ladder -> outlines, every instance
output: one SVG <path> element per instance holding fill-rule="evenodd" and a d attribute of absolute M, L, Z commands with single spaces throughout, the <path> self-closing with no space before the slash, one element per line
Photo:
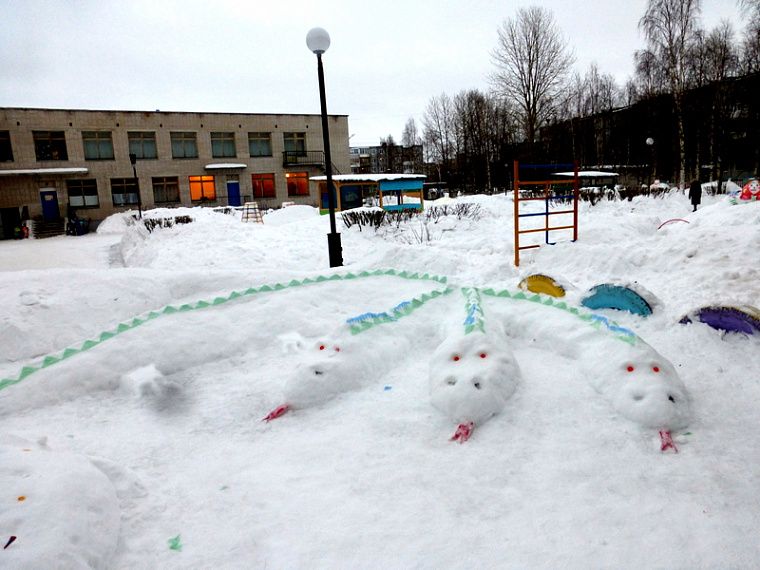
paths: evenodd
<path fill-rule="evenodd" d="M 573 242 L 578 240 L 578 214 L 579 184 L 578 167 L 577 162 L 571 165 L 533 164 L 522 165 L 524 169 L 543 170 L 549 169 L 553 171 L 572 168 L 572 178 L 549 178 L 540 175 L 538 180 L 520 180 L 520 166 L 518 161 L 514 161 L 514 265 L 519 267 L 520 259 L 520 250 L 538 248 L 541 244 L 520 245 L 520 235 L 530 233 L 545 232 L 545 243 L 552 245 L 556 242 L 549 242 L 549 231 L 573 229 Z M 544 212 L 520 213 L 519 204 L 524 201 L 545 201 Z M 544 227 L 527 229 L 520 229 L 520 218 L 544 216 Z M 572 224 L 561 226 L 551 227 L 549 215 L 573 214 Z M 556 211 L 550 211 L 550 201 L 572 199 L 572 209 Z M 566 188 L 572 184 L 572 194 L 566 194 L 567 189 L 561 194 L 557 195 L 554 186 L 562 186 Z M 556 172 L 552 172 L 549 176 L 557 176 Z"/>
<path fill-rule="evenodd" d="M 263 218 L 258 206 L 258 202 L 246 202 L 243 209 L 241 221 L 246 222 L 263 223 Z"/>

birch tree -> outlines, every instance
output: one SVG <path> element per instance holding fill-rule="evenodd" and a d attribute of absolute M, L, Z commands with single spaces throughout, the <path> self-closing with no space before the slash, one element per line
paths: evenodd
<path fill-rule="evenodd" d="M 669 89 L 674 99 L 675 112 L 677 125 L 677 135 L 679 147 L 678 164 L 679 185 L 683 188 L 686 184 L 685 166 L 686 162 L 686 151 L 684 127 L 683 99 L 687 86 L 688 62 L 691 45 L 696 36 L 700 11 L 700 0 L 650 0 L 644 15 L 638 24 L 647 41 L 649 52 L 654 55 L 663 66 Z"/>

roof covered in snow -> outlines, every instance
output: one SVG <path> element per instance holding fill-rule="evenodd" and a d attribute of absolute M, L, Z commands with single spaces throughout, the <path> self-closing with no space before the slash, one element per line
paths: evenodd
<path fill-rule="evenodd" d="M 248 165 L 241 163 L 213 163 L 205 165 L 205 169 L 209 170 L 212 169 L 237 169 L 246 168 Z"/>
<path fill-rule="evenodd" d="M 88 168 L 80 167 L 69 167 L 65 168 L 49 168 L 27 169 L 0 170 L 0 176 L 23 175 L 41 175 L 64 174 L 84 174 L 88 173 Z"/>
<path fill-rule="evenodd" d="M 335 175 L 331 178 L 336 182 L 378 182 L 388 180 L 403 180 L 401 179 L 414 180 L 425 179 L 426 175 L 416 174 L 400 174 L 387 173 L 383 174 L 345 174 Z M 317 181 L 326 181 L 326 176 L 322 175 L 318 176 L 310 177 L 310 180 Z"/>
<path fill-rule="evenodd" d="M 616 177 L 620 174 L 613 172 L 597 171 L 591 170 L 586 171 L 579 171 L 578 174 L 579 178 L 587 178 L 610 177 Z M 572 177 L 576 174 L 573 172 L 558 172 L 553 175 L 562 176 L 567 176 Z"/>

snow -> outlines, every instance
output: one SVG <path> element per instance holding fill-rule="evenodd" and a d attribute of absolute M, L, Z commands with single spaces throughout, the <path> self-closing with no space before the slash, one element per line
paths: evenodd
<path fill-rule="evenodd" d="M 63 167 L 59 168 L 48 168 L 26 169 L 0 169 L 0 176 L 5 175 L 33 175 L 56 174 L 84 174 L 88 173 L 88 169 L 83 167 Z"/>
<path fill-rule="evenodd" d="M 519 268 L 513 266 L 513 203 L 507 195 L 456 198 L 480 206 L 479 220 L 455 215 L 372 230 L 340 227 L 345 267 L 328 269 L 328 218 L 309 206 L 293 206 L 264 214 L 264 224 L 241 223 L 239 214 L 196 208 L 149 210 L 143 217 L 191 216 L 192 222 L 148 231 L 128 213 L 110 217 L 88 236 L 0 242 L 0 536 L 1 568 L 579 568 L 752 568 L 760 557 L 759 434 L 756 428 L 760 394 L 760 338 L 716 331 L 701 323 L 678 325 L 680 317 L 708 304 L 760 305 L 760 202 L 732 204 L 726 197 L 705 196 L 696 213 L 682 192 L 664 196 L 580 205 L 578 242 L 558 231 L 555 245 L 523 252 Z M 624 283 L 655 304 L 647 318 L 612 310 L 589 311 L 579 304 L 590 288 L 601 283 Z M 565 298 L 518 296 L 520 280 L 540 272 L 567 286 Z M 462 445 L 448 440 L 468 421 L 476 428 Z M 678 452 L 664 447 L 659 432 L 670 432 Z M 657 227 L 675 217 L 691 222 Z M 261 420 L 278 409 L 280 418 Z"/>
<path fill-rule="evenodd" d="M 206 165 L 205 164 L 205 169 L 238 169 L 247 168 L 247 164 L 241 163 L 211 163 Z"/>
<path fill-rule="evenodd" d="M 615 172 L 601 171 L 596 171 L 591 170 L 587 171 L 578 171 L 578 178 L 614 177 L 619 176 L 619 174 Z M 565 176 L 574 177 L 575 173 L 571 171 L 567 171 L 565 172 L 558 172 L 554 174 L 560 176 Z"/>
<path fill-rule="evenodd" d="M 331 176 L 333 180 L 341 182 L 376 182 L 388 180 L 418 180 L 426 178 L 426 175 L 416 174 L 403 174 L 388 173 L 384 174 L 343 174 Z M 326 181 L 326 176 L 322 175 L 309 178 L 314 181 Z"/>

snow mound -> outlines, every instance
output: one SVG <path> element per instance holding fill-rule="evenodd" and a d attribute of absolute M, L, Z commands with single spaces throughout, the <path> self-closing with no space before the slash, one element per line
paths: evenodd
<path fill-rule="evenodd" d="M 304 205 L 294 205 L 279 209 L 263 215 L 265 225 L 278 226 L 306 220 L 312 220 L 319 216 L 319 210 L 313 207 Z"/>
<path fill-rule="evenodd" d="M 4 436 L 0 441 L 0 487 L 4 492 L 0 505 L 0 541 L 5 545 L 12 535 L 17 538 L 1 553 L 3 568 L 107 568 L 117 546 L 120 526 L 120 511 L 116 490 L 108 477 L 84 456 L 64 451 L 56 451 L 48 448 L 45 437 L 35 444 L 16 437 Z"/>

